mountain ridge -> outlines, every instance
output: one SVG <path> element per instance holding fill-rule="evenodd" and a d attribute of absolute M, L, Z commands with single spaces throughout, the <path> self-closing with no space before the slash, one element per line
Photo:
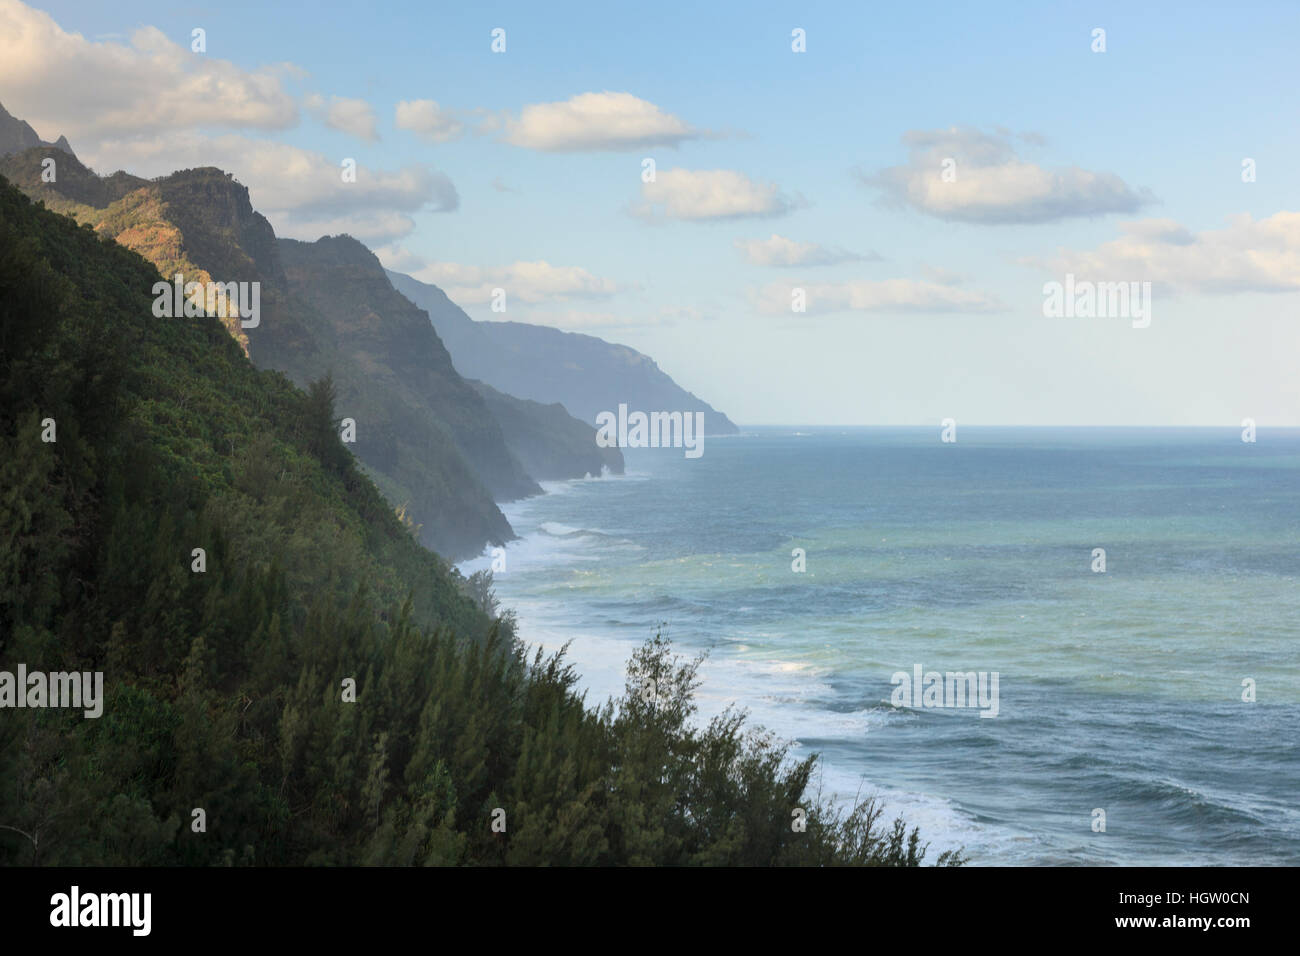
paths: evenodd
<path fill-rule="evenodd" d="M 740 430 L 726 415 L 676 383 L 652 358 L 634 349 L 582 333 L 519 322 L 482 322 L 473 320 L 438 287 L 393 270 L 385 270 L 396 289 L 427 312 L 461 374 L 519 398 L 545 404 L 560 402 L 572 416 L 594 426 L 598 413 L 616 410 L 620 402 L 643 411 L 703 411 L 708 435 L 735 434 Z"/>
<path fill-rule="evenodd" d="M 35 147 L 51 147 L 70 154 L 73 149 L 62 134 L 52 143 L 43 140 L 28 123 L 11 115 L 0 104 L 0 157 Z"/>
<path fill-rule="evenodd" d="M 53 181 L 46 181 L 44 160 L 55 152 L 48 145 L 0 158 L 0 170 L 31 196 L 153 261 L 165 281 L 180 273 L 184 282 L 240 281 L 258 283 L 262 312 L 256 327 L 244 328 L 237 313 L 217 318 L 256 366 L 283 372 L 302 388 L 328 375 L 341 416 L 356 421 L 353 450 L 366 473 L 411 523 L 427 546 L 451 558 L 468 557 L 516 537 L 497 503 L 542 492 L 519 459 L 526 455 L 544 480 L 623 472 L 622 453 L 597 448 L 595 430 L 503 395 L 487 396 L 457 373 L 428 316 L 393 288 L 375 254 L 351 236 L 325 237 L 313 244 L 278 238 L 268 220 L 254 209 L 246 187 L 217 167 L 198 167 L 147 180 L 121 172 L 102 178 L 72 154 L 57 154 Z"/>
<path fill-rule="evenodd" d="M 284 373 L 301 388 L 332 374 L 340 402 L 354 401 L 366 375 L 353 358 L 331 345 L 325 322 L 296 298 L 281 258 L 281 248 L 268 220 L 253 208 L 246 188 L 230 174 L 211 166 L 182 170 L 152 180 L 120 179 L 115 189 L 96 189 L 91 185 L 94 174 L 71 155 L 61 166 L 76 173 L 47 184 L 39 177 L 41 147 L 0 158 L 0 171 L 33 199 L 58 201 L 59 210 L 150 260 L 167 281 L 178 271 L 186 281 L 258 282 L 261 311 L 257 328 L 242 328 L 238 315 L 218 319 L 256 366 Z M 399 482 L 376 467 L 374 454 L 382 431 L 363 421 L 357 434 L 372 441 L 355 445 L 361 463 L 393 503 L 409 513 L 425 545 L 450 558 L 468 557 L 513 539 L 515 534 L 476 470 L 459 450 L 449 430 L 435 417 L 413 427 L 425 453 L 417 474 Z M 482 408 L 482 398 L 466 384 L 459 389 L 461 399 Z M 106 204 L 97 206 L 68 197 L 59 188 L 63 184 L 80 197 Z M 510 461 L 503 438 L 497 437 L 502 461 Z M 520 480 L 519 494 L 541 490 Z"/>
<path fill-rule="evenodd" d="M 328 322 L 318 325 L 329 338 L 331 350 L 350 356 L 368 376 L 368 387 L 380 384 L 406 408 L 424 408 L 428 415 L 443 419 L 455 441 L 497 501 L 510 501 L 542 491 L 509 451 L 482 397 L 454 371 L 451 359 L 424 313 L 393 289 L 374 253 L 354 238 L 345 236 L 323 237 L 311 243 L 285 238 L 277 240 L 291 293 Z M 381 420 L 384 428 L 417 427 L 399 409 L 389 406 Z M 403 436 L 389 432 L 387 437 L 393 452 Z M 359 453 L 366 459 L 365 439 L 358 439 Z M 385 464 L 393 465 L 392 456 L 384 457 Z"/>

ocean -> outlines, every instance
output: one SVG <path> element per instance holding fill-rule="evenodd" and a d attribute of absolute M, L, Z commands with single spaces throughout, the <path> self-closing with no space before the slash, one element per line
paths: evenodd
<path fill-rule="evenodd" d="M 707 651 L 698 698 L 702 720 L 732 704 L 794 745 L 794 755 L 819 752 L 821 793 L 844 804 L 869 793 L 919 828 L 932 854 L 962 846 L 972 865 L 1154 864 L 1300 864 L 1300 430 L 1260 429 L 1256 443 L 1242 442 L 1240 429 L 960 428 L 955 443 L 942 443 L 937 428 L 757 428 L 705 442 L 703 456 L 687 460 L 680 449 L 626 449 L 627 475 L 547 484 L 547 493 L 504 508 L 517 534 L 495 579 L 498 598 L 517 613 L 524 642 L 552 650 L 565 644 L 592 704 L 622 693 L 631 650 L 661 628 L 684 657 Z M 997 715 L 956 707 L 893 706 L 895 673 L 997 673 Z M 465 573 L 490 566 L 486 556 L 460 565 Z"/>

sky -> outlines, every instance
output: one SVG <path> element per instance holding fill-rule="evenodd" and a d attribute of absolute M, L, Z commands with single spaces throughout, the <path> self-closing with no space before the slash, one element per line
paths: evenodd
<path fill-rule="evenodd" d="M 50 141 L 63 133 L 81 158 L 102 174 L 121 168 L 147 177 L 197 165 L 219 165 L 241 181 L 280 235 L 310 240 L 346 231 L 374 249 L 386 265 L 440 286 L 475 319 L 535 322 L 600 336 L 644 351 L 681 384 L 743 424 L 1050 425 L 1300 425 L 1300 312 L 1300 101 L 1295 51 L 1300 3 L 1093 3 L 905 4 L 815 3 L 612 4 L 608 3 L 181 3 L 0 0 L 0 103 Z M 1051 313 L 1047 289 L 1068 279 L 1076 291 L 1091 283 L 1137 283 L 1121 314 Z M 355 182 L 344 182 L 344 161 L 356 161 Z"/>

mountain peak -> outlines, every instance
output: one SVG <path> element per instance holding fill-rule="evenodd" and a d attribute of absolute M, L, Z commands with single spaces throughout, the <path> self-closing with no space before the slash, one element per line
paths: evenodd
<path fill-rule="evenodd" d="M 61 135 L 56 142 L 50 143 L 42 140 L 32 127 L 26 122 L 13 116 L 0 103 L 0 157 L 42 146 L 56 147 L 70 154 L 73 152 L 65 137 Z"/>

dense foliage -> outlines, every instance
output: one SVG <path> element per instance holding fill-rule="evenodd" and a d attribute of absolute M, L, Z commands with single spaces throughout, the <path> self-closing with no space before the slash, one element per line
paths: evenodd
<path fill-rule="evenodd" d="M 478 394 L 457 374 L 425 316 L 393 290 L 371 252 L 349 239 L 310 244 L 277 241 L 270 224 L 251 207 L 247 189 L 221 170 L 210 167 L 182 170 L 148 182 L 122 173 L 100 178 L 69 154 L 45 146 L 0 158 L 0 172 L 29 196 L 141 254 L 169 278 L 180 272 L 186 281 L 259 282 L 261 295 L 261 324 L 244 330 L 235 316 L 221 321 L 259 367 L 281 371 L 302 388 L 329 373 L 335 381 L 342 413 L 358 422 L 354 452 L 391 502 L 404 503 L 420 527 L 422 543 L 445 555 L 464 558 L 514 536 L 492 495 L 513 498 L 539 490 L 512 457 Z M 46 183 L 41 176 L 41 161 L 52 152 L 57 155 L 57 180 Z M 282 260 L 282 247 L 290 254 L 300 247 L 304 254 L 295 256 L 293 290 Z M 395 374 L 395 360 L 415 369 L 408 381 Z"/>
<path fill-rule="evenodd" d="M 632 660 L 624 699 L 592 711 L 574 690 L 576 675 L 558 657 L 525 659 L 483 576 L 467 582 L 421 546 L 336 439 L 331 382 L 300 392 L 279 374 L 256 371 L 215 318 L 155 319 L 149 307 L 157 270 L 136 254 L 32 203 L 0 179 L 0 670 L 104 671 L 105 704 L 98 720 L 67 709 L 0 709 L 0 862 L 11 864 L 756 864 L 919 863 L 925 851 L 900 822 L 883 830 L 870 803 L 842 816 L 809 797 L 813 761 L 792 762 L 784 748 L 729 714 L 698 729 L 691 700 L 698 662 L 682 663 L 656 638 Z M 790 825 L 797 808 L 807 811 L 806 831 Z M 194 548 L 205 549 L 206 570 L 195 571 Z M 206 831 L 194 829 L 196 807 L 205 811 Z M 346 700 L 345 680 L 355 679 L 356 701 Z"/>

